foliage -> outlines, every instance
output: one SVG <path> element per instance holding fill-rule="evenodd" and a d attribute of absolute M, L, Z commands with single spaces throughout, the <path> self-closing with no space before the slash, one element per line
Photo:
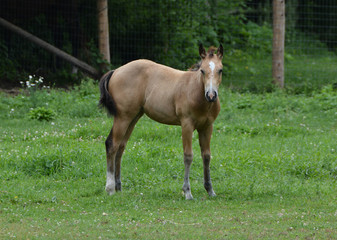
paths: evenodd
<path fill-rule="evenodd" d="M 263 56 L 270 55 L 272 51 L 272 29 L 270 25 L 266 24 L 260 26 L 252 22 L 248 22 L 246 26 L 247 28 L 247 39 L 246 48 L 251 51 L 252 56 L 253 54 L 259 58 Z"/>
<path fill-rule="evenodd" d="M 328 1 L 324 0 L 318 1 L 294 0 L 288 0 L 286 6 L 286 28 L 287 35 L 291 38 L 293 42 L 301 42 L 300 40 L 294 41 L 297 34 L 302 34 L 314 36 L 323 44 L 328 46 L 329 50 L 336 52 L 335 29 L 337 21 L 337 16 L 334 11 L 335 6 L 333 1 Z M 270 24 L 272 20 L 272 15 L 271 11 L 272 7 L 272 0 L 249 0 L 251 1 L 246 1 L 248 6 L 247 17 L 248 19 L 261 25 L 265 24 L 266 22 Z"/>
<path fill-rule="evenodd" d="M 319 94 L 315 94 L 314 97 L 314 98 L 318 100 L 320 107 L 324 110 L 332 110 L 337 108 L 337 93 L 336 89 L 334 89 L 332 85 L 327 85 L 329 86 L 325 86 Z"/>
<path fill-rule="evenodd" d="M 39 107 L 34 109 L 33 109 L 28 113 L 28 117 L 31 119 L 35 119 L 41 121 L 50 121 L 54 119 L 55 117 L 55 112 L 49 109 L 44 108 L 46 107 Z"/>
<path fill-rule="evenodd" d="M 306 4 L 304 8 L 299 8 L 298 13 L 298 21 L 296 27 L 306 33 L 311 34 L 317 35 L 319 40 L 326 44 L 329 48 L 329 50 L 336 52 L 337 47 L 336 40 L 335 32 L 335 27 L 337 23 L 337 16 L 335 10 L 335 3 L 330 1 L 322 1 L 318 4 L 314 1 L 309 1 L 309 2 L 302 0 L 297 0 L 299 5 L 304 5 L 305 2 Z M 304 17 L 308 18 L 306 24 L 303 23 L 303 19 Z M 324 25 L 324 31 L 321 30 Z"/>
<path fill-rule="evenodd" d="M 119 1 L 109 0 L 110 32 L 110 42 L 113 66 L 119 66 L 134 59 L 147 58 L 181 69 L 186 69 L 198 60 L 198 44 L 202 43 L 206 46 L 217 45 L 221 42 L 226 45 L 226 49 L 245 47 L 247 40 L 247 34 L 244 15 L 245 1 L 208 1 L 197 0 L 193 2 L 185 0 L 181 1 L 167 0 L 153 1 Z M 74 14 L 59 14 L 61 4 L 55 4 L 55 11 L 49 14 L 50 9 L 36 9 L 41 13 L 33 17 L 33 21 L 16 20 L 20 26 L 59 48 L 82 59 L 94 66 L 99 68 L 103 60 L 97 50 L 97 25 L 95 21 L 96 7 L 92 1 L 80 0 Z M 70 73 L 74 70 L 59 58 L 54 58 L 48 53 L 14 35 L 9 35 L 10 42 L 14 49 L 7 58 L 14 59 L 14 67 L 19 73 L 21 68 L 38 75 L 44 75 L 50 81 L 55 80 L 57 84 L 76 83 L 78 79 L 76 75 Z M 0 54 L 8 55 L 9 49 L 0 47 Z M 9 40 L 0 46 L 8 47 Z M 79 6 L 88 6 L 85 9 Z M 22 19 L 29 17 L 23 15 Z M 69 6 L 70 11 L 74 6 Z M 50 22 L 55 25 L 49 26 Z"/>
<path fill-rule="evenodd" d="M 259 91 L 271 90 L 271 66 L 272 30 L 271 18 L 272 1 L 242 0 L 233 1 L 217 0 L 206 1 L 198 0 L 192 2 L 187 0 L 175 1 L 176 0 L 121 1 L 109 0 L 111 65 L 106 63 L 97 49 L 96 3 L 88 0 L 80 0 L 74 6 L 70 3 L 60 4 L 56 2 L 53 8 L 48 6 L 49 2 L 29 14 L 11 14 L 22 17 L 15 20 L 18 25 L 48 42 L 81 59 L 104 72 L 108 68 L 115 68 L 132 60 L 140 58 L 147 58 L 180 69 L 185 70 L 198 61 L 198 44 L 202 43 L 206 46 L 223 44 L 225 48 L 224 67 L 225 77 L 239 76 L 239 79 L 230 80 L 231 84 L 238 82 L 240 90 Z M 302 56 L 304 58 L 314 55 L 318 57 L 334 55 L 330 53 L 335 49 L 333 31 L 337 17 L 331 12 L 334 8 L 324 1 L 319 2 L 296 0 L 292 0 L 286 3 L 287 22 L 286 49 L 285 57 L 289 64 L 286 68 L 286 84 L 296 82 L 297 86 L 289 85 L 295 92 L 312 91 L 316 88 L 317 79 L 328 79 L 322 85 L 336 81 L 330 76 L 325 76 L 326 70 L 322 69 L 317 76 L 310 75 L 300 76 L 292 72 L 292 59 Z M 83 76 L 68 64 L 15 35 L 2 30 L 5 38 L 0 40 L 0 76 L 1 84 L 10 83 L 16 85 L 29 73 L 45 76 L 46 80 L 53 85 L 64 86 L 79 84 Z M 255 65 L 265 65 L 265 69 L 259 68 Z M 298 47 L 299 43 L 305 43 L 305 47 Z M 322 25 L 328 31 L 321 31 Z M 20 11 L 20 7 L 15 10 Z"/>
<path fill-rule="evenodd" d="M 8 55 L 8 48 L 4 43 L 2 39 L 0 39 L 0 79 L 16 79 L 18 74 L 16 68 L 17 67 L 15 61 L 16 60 L 11 60 Z"/>

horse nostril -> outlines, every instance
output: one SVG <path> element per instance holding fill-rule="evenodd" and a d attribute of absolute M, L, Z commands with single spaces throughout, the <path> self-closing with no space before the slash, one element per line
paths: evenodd
<path fill-rule="evenodd" d="M 210 102 L 214 102 L 217 98 L 217 92 L 215 91 L 207 91 L 206 96 L 206 100 Z"/>
<path fill-rule="evenodd" d="M 214 101 L 217 97 L 217 93 L 218 92 L 214 91 Z"/>

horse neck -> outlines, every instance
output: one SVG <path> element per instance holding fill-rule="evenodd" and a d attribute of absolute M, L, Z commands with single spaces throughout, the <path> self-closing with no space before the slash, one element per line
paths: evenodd
<path fill-rule="evenodd" d="M 202 79 L 202 73 L 201 75 L 200 71 L 193 71 L 192 73 L 191 71 L 192 76 L 190 78 L 191 82 L 190 80 L 191 87 L 190 85 L 190 91 L 194 93 L 193 94 L 198 102 L 199 101 L 201 100 L 207 102 L 205 98 L 205 94 L 204 85 Z"/>

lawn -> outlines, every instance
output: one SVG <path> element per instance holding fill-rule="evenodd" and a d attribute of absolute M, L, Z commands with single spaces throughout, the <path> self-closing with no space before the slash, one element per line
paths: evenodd
<path fill-rule="evenodd" d="M 337 165 L 337 93 L 330 85 L 306 95 L 289 94 L 279 91 L 261 94 L 241 93 L 222 88 L 220 95 L 222 110 L 215 123 L 211 147 L 212 151 L 211 174 L 216 197 L 210 199 L 203 187 L 203 171 L 196 133 L 193 141 L 194 159 L 191 170 L 191 184 L 194 201 L 185 201 L 182 193 L 183 175 L 184 169 L 180 127 L 157 124 L 145 117 L 139 121 L 127 146 L 122 164 L 122 192 L 109 197 L 105 192 L 105 154 L 104 141 L 112 125 L 112 119 L 97 107 L 99 95 L 96 82 L 84 81 L 80 86 L 70 91 L 50 89 L 39 90 L 29 89 L 16 96 L 0 95 L 0 239 L 7 239 L 233 239 L 336 239 L 337 203 L 336 191 Z M 50 121 L 33 119 L 39 114 L 31 114 L 34 109 L 44 118 L 47 114 Z"/>

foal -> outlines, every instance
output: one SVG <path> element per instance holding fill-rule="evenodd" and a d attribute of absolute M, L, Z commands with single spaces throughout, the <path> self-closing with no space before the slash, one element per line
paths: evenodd
<path fill-rule="evenodd" d="M 220 110 L 220 104 L 218 96 L 218 90 L 222 77 L 222 67 L 223 48 L 221 44 L 218 49 L 211 47 L 207 52 L 201 44 L 198 50 L 201 60 L 196 69 L 188 71 L 181 71 L 146 60 L 137 60 L 131 62 L 105 74 L 100 81 L 100 104 L 107 109 L 110 114 L 114 116 L 113 126 L 106 140 L 107 171 L 106 190 L 109 195 L 121 190 L 121 176 L 120 172 L 122 155 L 128 140 L 138 120 L 145 114 L 152 119 L 158 122 L 171 125 L 180 125 L 182 129 L 182 136 L 185 171 L 183 189 L 186 199 L 192 199 L 189 177 L 190 167 L 193 159 L 192 146 L 192 137 L 194 129 L 198 131 L 199 139 L 204 170 L 204 186 L 210 197 L 215 195 L 212 186 L 209 167 L 211 158 L 210 143 L 214 122 Z"/>

